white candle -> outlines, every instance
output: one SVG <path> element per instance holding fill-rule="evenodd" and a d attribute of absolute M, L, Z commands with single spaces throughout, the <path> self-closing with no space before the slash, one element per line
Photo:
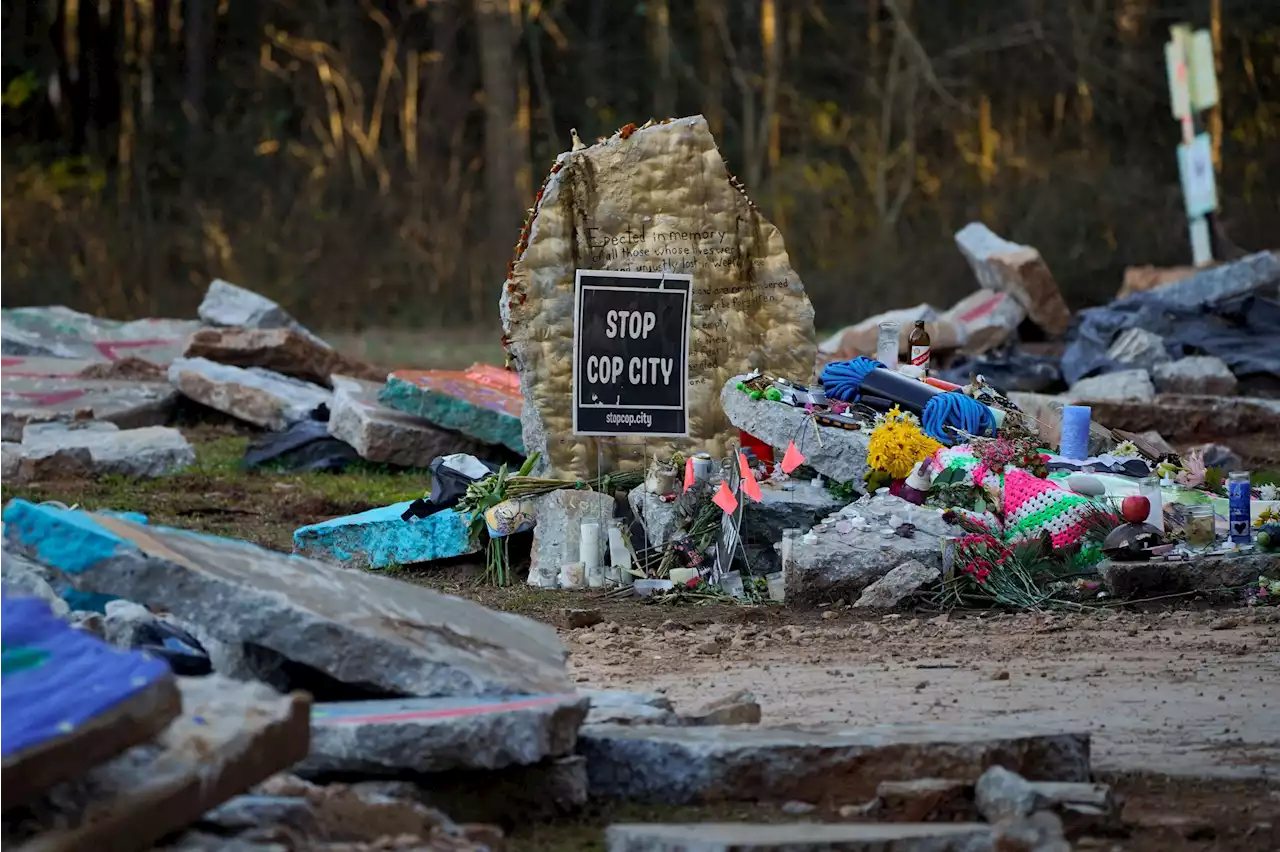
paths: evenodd
<path fill-rule="evenodd" d="M 590 522 L 583 522 L 580 528 L 579 561 L 587 567 L 588 571 L 592 568 L 600 565 L 600 528 L 598 523 Z"/>

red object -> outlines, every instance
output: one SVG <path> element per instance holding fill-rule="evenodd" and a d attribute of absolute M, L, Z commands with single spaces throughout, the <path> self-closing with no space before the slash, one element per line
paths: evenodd
<path fill-rule="evenodd" d="M 1146 496 L 1134 495 L 1125 498 L 1121 505 L 1121 515 L 1127 522 L 1136 524 L 1145 522 L 1150 512 L 1151 506 L 1150 501 Z"/>
<path fill-rule="evenodd" d="M 693 459 L 690 455 L 686 460 L 682 493 L 687 491 L 694 485 L 695 477 Z"/>
<path fill-rule="evenodd" d="M 790 474 L 798 467 L 804 463 L 806 459 L 796 446 L 794 440 L 789 442 L 781 464 L 782 471 L 786 474 Z"/>
<path fill-rule="evenodd" d="M 726 482 L 722 480 L 719 488 L 713 500 L 726 514 L 732 515 L 738 506 L 738 501 Z"/>
<path fill-rule="evenodd" d="M 950 391 L 959 389 L 962 386 L 933 377 L 924 377 L 923 382 L 944 391 Z"/>
<path fill-rule="evenodd" d="M 745 454 L 738 452 L 739 470 L 742 481 L 742 488 L 745 494 L 756 502 L 762 502 L 763 497 L 759 484 L 756 480 L 754 471 L 750 467 L 747 461 Z"/>
<path fill-rule="evenodd" d="M 742 448 L 752 450 L 758 460 L 764 464 L 766 474 L 772 473 L 774 455 L 772 447 L 744 431 L 739 430 L 740 440 Z"/>

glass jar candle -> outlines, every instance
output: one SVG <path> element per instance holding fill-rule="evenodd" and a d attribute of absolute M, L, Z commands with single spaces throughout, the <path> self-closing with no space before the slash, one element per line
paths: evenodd
<path fill-rule="evenodd" d="M 1216 541 L 1216 516 L 1212 505 L 1197 505 L 1188 507 L 1186 517 L 1186 542 L 1188 547 L 1198 550 L 1204 550 L 1213 546 Z"/>
<path fill-rule="evenodd" d="M 1150 511 L 1146 523 L 1164 532 L 1163 499 L 1161 489 L 1160 479 L 1154 476 L 1150 476 L 1139 480 L 1139 495 L 1148 499 L 1150 503 Z"/>
<path fill-rule="evenodd" d="M 875 358 L 890 370 L 896 370 L 898 366 L 898 357 L 900 341 L 900 323 L 892 321 L 887 321 L 879 323 Z"/>

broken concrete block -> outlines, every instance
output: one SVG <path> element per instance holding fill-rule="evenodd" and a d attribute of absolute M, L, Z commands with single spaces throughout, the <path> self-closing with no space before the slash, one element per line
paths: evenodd
<path fill-rule="evenodd" d="M 1066 395 L 1070 400 L 1081 403 L 1108 402 L 1151 401 L 1155 396 L 1155 389 L 1145 368 L 1119 371 L 1081 379 L 1070 388 Z"/>
<path fill-rule="evenodd" d="M 1254 553 L 1253 554 L 1197 555 L 1183 561 L 1117 562 L 1105 559 L 1097 568 L 1108 591 L 1116 597 L 1142 599 L 1167 595 L 1191 593 L 1234 595 L 1231 591 L 1256 582 L 1259 576 L 1276 577 L 1280 571 L 1280 553 Z"/>
<path fill-rule="evenodd" d="M 161 838 L 185 826 L 212 808 L 305 756 L 307 750 L 309 701 L 305 695 L 280 696 L 262 684 L 240 683 L 216 676 L 178 679 L 182 713 L 158 737 L 55 787 L 46 798 L 31 804 L 21 825 L 6 825 L 6 842 L 39 849 L 148 849 Z"/>
<path fill-rule="evenodd" d="M 585 759 L 577 754 L 525 766 L 512 766 L 499 770 L 455 771 L 415 777 L 420 801 L 444 811 L 458 821 L 493 823 L 509 828 L 564 816 L 578 811 L 588 802 L 588 780 Z"/>
<path fill-rule="evenodd" d="M 793 439 L 798 449 L 806 458 L 805 464 L 837 482 L 862 482 L 867 470 L 866 457 L 870 434 L 859 430 L 849 430 L 820 426 L 821 440 L 814 432 L 813 420 L 803 409 L 767 400 L 753 400 L 735 386 L 746 376 L 736 376 L 729 379 L 723 387 L 720 398 L 726 415 L 734 426 L 754 436 L 777 450 L 784 450 Z"/>
<path fill-rule="evenodd" d="M 180 355 L 187 337 L 200 326 L 196 321 L 150 318 L 126 322 L 96 317 L 61 306 L 51 307 L 8 308 L 0 310 L 0 350 L 6 356 L 48 356 L 63 359 L 86 359 L 98 362 L 110 362 L 127 355 L 164 366 Z M 3 366 L 7 369 L 12 366 L 7 358 Z"/>
<path fill-rule="evenodd" d="M 74 375 L 44 376 L 27 373 L 21 364 L 10 367 L 10 362 L 27 361 L 32 359 L 4 358 L 4 370 L 0 377 L 0 425 L 4 441 L 20 441 L 24 427 L 30 423 L 94 420 L 110 421 L 124 429 L 166 424 L 178 396 L 177 391 L 166 383 L 113 380 L 91 380 Z"/>
<path fill-rule="evenodd" d="M 1158 335 L 1145 329 L 1136 327 L 1126 329 L 1117 336 L 1106 353 L 1108 358 L 1122 365 L 1138 369 L 1150 370 L 1158 364 L 1166 363 L 1172 360 L 1165 347 L 1164 340 Z"/>
<path fill-rule="evenodd" d="M 1238 297 L 1256 294 L 1274 294 L 1280 282 L 1280 252 L 1262 251 L 1233 262 L 1213 267 L 1160 287 L 1155 295 L 1161 303 L 1175 307 L 1191 309 L 1222 302 Z"/>
<path fill-rule="evenodd" d="M 1040 734 L 1001 725 L 983 728 L 939 725 L 892 725 L 858 728 L 823 726 L 800 728 L 762 728 L 751 726 L 690 727 L 637 727 L 608 725 L 584 727 L 579 734 L 578 752 L 587 758 L 592 796 L 661 801 L 671 804 L 723 801 L 828 801 L 837 796 L 847 801 L 871 799 L 880 782 L 933 775 L 961 778 L 976 777 L 997 762 L 1035 779 L 1085 781 L 1089 774 L 1089 736 L 1081 733 Z"/>
<path fill-rule="evenodd" d="M 1024 817 L 1017 817 L 1002 821 L 995 826 L 997 852 L 1072 852 L 1073 846 L 1064 838 L 1064 829 L 1061 819 L 1054 813 L 1043 811 Z"/>
<path fill-rule="evenodd" d="M 134 648 L 139 632 L 156 623 L 158 618 L 145 607 L 127 600 L 114 600 L 107 603 L 104 621 L 104 637 L 108 643 L 120 648 Z"/>
<path fill-rule="evenodd" d="M 332 374 L 339 373 L 380 382 L 385 379 L 385 373 L 339 353 L 318 339 L 288 328 L 205 328 L 193 333 L 183 354 L 187 358 L 203 358 L 219 363 L 245 368 L 256 367 L 316 384 L 330 386 Z"/>
<path fill-rule="evenodd" d="M 391 373 L 379 395 L 381 403 L 411 415 L 422 418 L 440 428 L 455 431 L 482 443 L 506 447 L 524 455 L 525 447 L 521 432 L 520 419 L 523 402 L 515 375 L 499 368 L 478 364 L 465 371 L 424 371 L 402 370 Z"/>
<path fill-rule="evenodd" d="M 1029 816 L 1046 804 L 1031 783 L 1017 773 L 1000 766 L 993 766 L 985 771 L 977 781 L 975 787 L 975 805 L 985 821 L 992 823 Z"/>
<path fill-rule="evenodd" d="M 530 581 L 553 568 L 558 575 L 560 567 L 579 560 L 579 547 L 582 523 L 591 522 L 600 524 L 601 564 L 607 564 L 603 548 L 607 542 L 606 530 L 613 517 L 615 507 L 612 495 L 591 491 L 568 489 L 562 489 L 534 498 L 536 524 L 533 531 L 533 541 L 529 573 Z"/>
<path fill-rule="evenodd" d="M 658 547 L 671 540 L 679 528 L 680 520 L 674 501 L 663 501 L 659 495 L 650 493 L 643 482 L 628 493 L 628 502 L 633 512 L 643 527 L 648 547 Z"/>
<path fill-rule="evenodd" d="M 303 776 L 344 775 L 358 774 L 379 777 L 473 769 L 494 770 L 516 765 L 527 765 L 572 753 L 590 700 L 572 693 L 508 698 L 400 698 L 371 701 L 316 704 L 312 714 L 312 742 L 309 757 L 292 770 Z"/>
<path fill-rule="evenodd" d="M 605 833 L 608 852 L 750 852 L 754 850 L 777 850 L 781 852 L 934 852 L 996 852 L 996 831 L 990 826 L 974 823 L 945 824 L 939 823 L 916 824 L 804 823 L 778 824 L 721 823 L 698 823 L 694 824 L 619 824 L 610 826 Z"/>
<path fill-rule="evenodd" d="M 321 387 L 258 368 L 245 369 L 216 363 L 203 358 L 185 359 L 174 360 L 169 369 L 169 380 L 183 395 L 209 407 L 271 431 L 282 431 L 295 422 L 307 419 L 318 406 L 331 404 L 331 394 Z"/>
<path fill-rule="evenodd" d="M 115 474 L 135 478 L 150 478 L 172 474 L 195 463 L 195 450 L 178 429 L 158 426 L 121 430 L 112 423 L 90 421 L 84 424 L 31 423 L 24 430 L 22 444 L 14 450 L 19 457 L 16 479 L 22 481 L 57 478 L 64 475 L 99 476 Z"/>
<path fill-rule="evenodd" d="M 143 653 L 120 653 L 98 639 L 78 631 L 52 613 L 45 600 L 16 594 L 7 585 L 0 610 L 0 638 L 5 653 L 1 707 L 5 719 L 0 805 L 5 811 L 35 801 L 61 782 L 79 778 L 95 766 L 155 737 L 178 714 L 181 700 L 167 665 Z M 10 824 L 6 819 L 3 842 L 11 843 Z"/>
<path fill-rule="evenodd" d="M 70 611 L 69 605 L 59 594 L 53 584 L 58 580 L 50 569 L 15 552 L 4 550 L 0 562 L 0 574 L 6 594 L 19 594 L 40 598 L 48 603 L 55 616 L 66 617 Z"/>
<path fill-rule="evenodd" d="M 807 530 L 826 516 L 842 508 L 848 501 L 834 496 L 824 487 L 814 487 L 809 483 L 793 483 L 794 487 L 788 490 L 767 482 L 761 484 L 762 501 L 746 500 L 743 505 L 740 534 L 752 574 L 762 575 L 781 570 L 781 558 L 773 546 L 783 540 L 783 531 L 789 529 Z"/>
<path fill-rule="evenodd" d="M 588 698 L 590 705 L 585 724 L 659 725 L 680 724 L 669 699 L 661 693 L 638 693 L 619 690 L 584 690 L 579 693 Z"/>
<path fill-rule="evenodd" d="M 883 810 L 893 822 L 958 822 L 976 819 L 976 812 L 973 802 L 973 782 L 957 779 L 921 778 L 908 781 L 884 782 L 877 787 L 877 798 Z"/>
<path fill-rule="evenodd" d="M 711 701 L 689 714 L 681 714 L 680 719 L 681 724 L 692 726 L 707 726 L 759 724 L 762 716 L 760 705 L 754 694 L 744 689 Z"/>
<path fill-rule="evenodd" d="M 161 527 L 146 526 L 103 514 L 64 510 L 15 499 L 4 510 L 8 546 L 58 569 L 80 589 L 112 594 L 167 611 L 224 642 L 238 644 L 286 659 L 297 673 L 311 668 L 340 683 L 371 693 L 429 696 L 567 692 L 564 648 L 551 627 L 400 581 L 263 549 L 247 543 Z"/>
<path fill-rule="evenodd" d="M 935 566 L 926 566 L 915 560 L 908 560 L 890 571 L 884 577 L 868 586 L 854 604 L 854 608 L 892 609 L 901 605 L 926 586 L 941 579 L 941 570 Z"/>
<path fill-rule="evenodd" d="M 767 221 L 728 172 L 704 117 L 695 116 L 663 122 L 562 155 L 547 180 L 499 302 L 510 353 L 517 367 L 526 404 L 524 436 L 528 452 L 541 451 L 553 472 L 580 478 L 592 473 L 599 449 L 607 470 L 629 453 L 612 442 L 559 440 L 571 434 L 574 274 L 577 269 L 665 272 L 693 275 L 697 284 L 692 295 L 687 398 L 690 440 L 719 459 L 738 438 L 716 400 L 728 377 L 764 365 L 778 374 L 804 380 L 812 371 L 815 352 L 813 309 L 790 262 L 779 230 Z M 687 441 L 650 440 L 649 451 L 663 458 L 688 445 Z M 585 220 L 598 229 L 589 234 L 577 224 Z"/>
<path fill-rule="evenodd" d="M 813 604 L 833 601 L 845 597 L 856 600 L 862 591 L 905 562 L 913 560 L 925 567 L 942 570 L 943 540 L 959 536 L 958 529 L 943 521 L 941 510 L 914 506 L 896 497 L 872 495 L 843 508 L 840 512 L 825 519 L 793 544 L 791 560 L 784 572 L 788 604 Z"/>
<path fill-rule="evenodd" d="M 407 521 L 401 517 L 410 505 L 408 501 L 302 527 L 296 530 L 293 537 L 295 553 L 354 568 L 384 568 L 450 558 L 477 552 L 480 546 L 469 538 L 467 520 L 455 510 L 447 509 L 424 518 L 412 517 Z"/>
<path fill-rule="evenodd" d="M 1207 395 L 1212 396 L 1234 396 L 1238 389 L 1238 380 L 1221 358 L 1209 356 L 1193 356 L 1155 365 L 1150 371 L 1156 390 L 1161 393 Z"/>
<path fill-rule="evenodd" d="M 383 405 L 377 401 L 381 385 L 342 375 L 332 375 L 333 392 L 328 433 L 352 446 L 362 458 L 371 462 L 425 468 L 437 457 L 459 453 L 485 455 L 482 444 L 457 432 L 438 428 L 425 419 Z"/>
<path fill-rule="evenodd" d="M 955 234 L 956 244 L 968 262 L 981 286 L 986 289 L 1009 293 L 1019 302 L 1031 320 L 1052 335 L 1064 335 L 1071 323 L 1071 313 L 1065 302 L 1048 266 L 1035 248 L 1014 243 L 1001 238 L 983 224 L 975 222 L 966 226 Z"/>
<path fill-rule="evenodd" d="M 242 327 L 252 329 L 288 329 L 299 333 L 326 347 L 327 343 L 314 335 L 275 302 L 259 294 L 221 279 L 215 279 L 210 285 L 198 310 L 199 319 L 207 325 L 227 327 Z"/>
<path fill-rule="evenodd" d="M 1254 433 L 1271 435 L 1280 433 L 1280 399 L 1162 394 L 1145 402 L 1133 401 L 1090 402 L 1093 419 L 1108 426 L 1135 432 L 1157 430 L 1169 441 L 1180 445 Z"/>

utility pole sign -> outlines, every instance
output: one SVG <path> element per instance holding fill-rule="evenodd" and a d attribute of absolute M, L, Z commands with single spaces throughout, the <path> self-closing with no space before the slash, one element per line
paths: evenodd
<path fill-rule="evenodd" d="M 1203 266 L 1212 262 L 1213 258 L 1207 217 L 1217 209 L 1218 203 L 1210 137 L 1207 133 L 1196 133 L 1195 114 L 1217 105 L 1219 97 L 1211 37 L 1207 30 L 1192 31 L 1188 25 L 1178 25 L 1171 28 L 1171 40 L 1164 46 L 1173 117 L 1180 122 L 1182 137 L 1178 150 L 1178 165 L 1188 219 L 1194 265 Z"/>
<path fill-rule="evenodd" d="M 578 270 L 576 275 L 573 364 L 573 430 L 575 435 L 598 436 L 688 437 L 687 387 L 692 275 L 611 271 Z"/>

